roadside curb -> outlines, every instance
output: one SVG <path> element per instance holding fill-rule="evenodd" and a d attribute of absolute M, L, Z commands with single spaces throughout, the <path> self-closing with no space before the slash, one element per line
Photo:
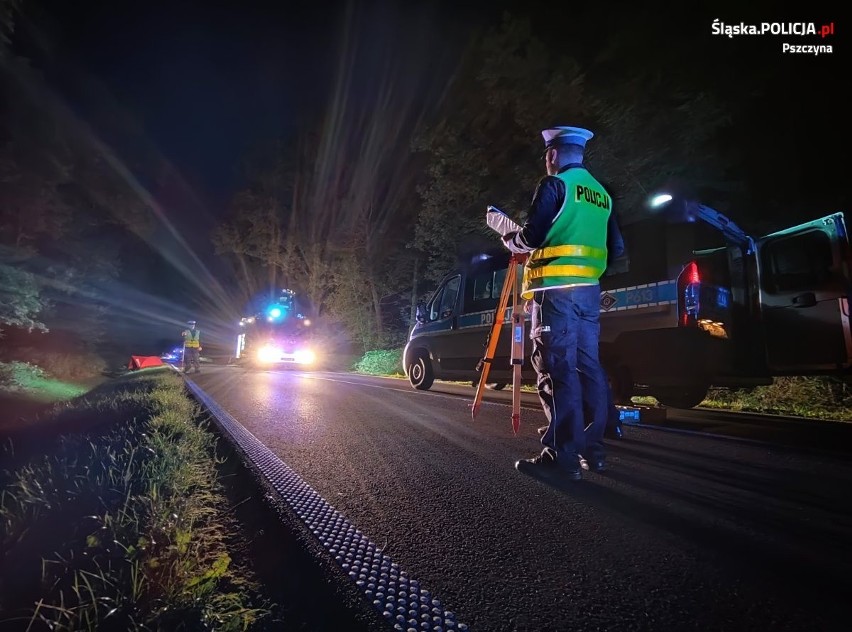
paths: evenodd
<path fill-rule="evenodd" d="M 225 437 L 231 442 L 247 466 L 257 473 L 312 534 L 373 607 L 395 630 L 432 632 L 467 631 L 469 626 L 457 621 L 454 613 L 447 610 L 437 598 L 365 536 L 306 482 L 225 410 L 192 380 L 181 374 L 190 392 L 214 419 Z"/>

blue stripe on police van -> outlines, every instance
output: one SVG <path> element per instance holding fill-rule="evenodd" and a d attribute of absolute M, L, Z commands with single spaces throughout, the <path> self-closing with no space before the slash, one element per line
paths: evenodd
<path fill-rule="evenodd" d="M 444 331 L 452 329 L 452 318 L 447 318 L 440 321 L 422 324 L 418 329 L 418 334 Z"/>
<path fill-rule="evenodd" d="M 663 281 L 604 291 L 601 296 L 601 312 L 620 311 L 675 304 L 677 296 L 677 284 L 676 280 Z"/>
<path fill-rule="evenodd" d="M 494 310 L 489 310 L 462 315 L 458 319 L 458 329 L 463 329 L 477 327 L 488 326 L 492 325 L 493 321 Z M 504 311 L 504 324 L 511 323 L 511 306 Z M 525 314 L 525 320 L 530 320 L 529 314 Z"/>
<path fill-rule="evenodd" d="M 676 304 L 677 300 L 677 280 L 672 280 L 663 281 L 603 291 L 601 295 L 600 312 L 605 313 Z M 458 329 L 487 326 L 491 325 L 493 321 L 493 310 L 487 310 L 463 315 L 458 318 Z M 505 310 L 504 323 L 511 323 L 511 306 Z M 449 329 L 447 325 L 425 331 Z M 529 320 L 529 315 L 525 313 L 525 320 Z"/>

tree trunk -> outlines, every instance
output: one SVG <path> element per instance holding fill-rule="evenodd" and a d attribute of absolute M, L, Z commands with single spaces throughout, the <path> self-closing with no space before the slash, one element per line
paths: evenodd
<path fill-rule="evenodd" d="M 415 322 L 417 304 L 417 300 L 418 292 L 417 294 L 418 276 L 418 264 L 419 260 L 416 256 L 414 259 L 413 266 L 412 285 L 410 307 L 410 323 Z"/>
<path fill-rule="evenodd" d="M 371 295 L 372 297 L 374 310 L 376 330 L 376 339 L 380 345 L 383 341 L 383 324 L 381 300 L 372 277 L 369 282 Z"/>

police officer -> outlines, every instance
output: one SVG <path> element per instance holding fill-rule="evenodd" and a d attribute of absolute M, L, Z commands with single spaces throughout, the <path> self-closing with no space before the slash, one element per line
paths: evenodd
<path fill-rule="evenodd" d="M 583 166 L 585 145 L 594 136 L 590 130 L 574 127 L 560 127 L 544 130 L 546 176 L 538 184 L 526 222 L 520 231 L 504 235 L 504 243 L 511 252 L 530 253 L 523 274 L 522 297 L 530 301 L 532 350 L 531 361 L 536 371 L 538 392 L 549 424 L 542 438 L 543 451 L 535 457 L 516 461 L 518 471 L 546 476 L 560 475 L 572 480 L 582 479 L 580 460 L 584 457 L 591 471 L 603 471 L 606 466 L 603 438 L 608 412 L 607 380 L 598 358 L 600 294 L 599 280 L 607 265 L 607 239 L 613 201 L 605 189 Z M 584 405 L 590 422 L 585 432 Z"/>
<path fill-rule="evenodd" d="M 184 342 L 184 356 L 183 361 L 184 369 L 184 373 L 188 373 L 190 368 L 194 365 L 195 373 L 200 373 L 200 353 L 201 349 L 200 342 L 200 330 L 196 326 L 196 321 L 192 320 L 188 321 L 189 329 L 183 330 L 182 335 Z"/>
<path fill-rule="evenodd" d="M 603 275 L 607 276 L 616 272 L 610 265 L 625 255 L 625 247 L 623 237 L 614 212 L 610 214 L 607 236 L 607 269 Z M 607 422 L 604 437 L 611 439 L 623 439 L 622 423 L 619 410 L 615 407 L 614 398 L 609 381 L 607 381 Z M 547 426 L 538 428 L 539 435 L 544 435 L 547 430 Z"/>

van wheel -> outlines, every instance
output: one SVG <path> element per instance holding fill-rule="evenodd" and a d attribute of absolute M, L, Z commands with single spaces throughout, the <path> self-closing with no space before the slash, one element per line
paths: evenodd
<path fill-rule="evenodd" d="M 416 390 L 428 390 L 432 385 L 434 381 L 434 376 L 431 363 L 424 352 L 419 352 L 414 357 L 411 363 L 409 364 L 407 373 L 411 384 Z"/>
<path fill-rule="evenodd" d="M 496 383 L 487 383 L 486 386 L 487 389 L 492 390 L 499 391 L 504 389 L 507 385 L 506 383 L 498 382 Z"/>
<path fill-rule="evenodd" d="M 669 407 L 690 409 L 698 405 L 706 398 L 709 387 L 705 386 L 685 386 L 687 387 L 675 388 L 651 389 L 653 395 L 663 405 Z"/>

